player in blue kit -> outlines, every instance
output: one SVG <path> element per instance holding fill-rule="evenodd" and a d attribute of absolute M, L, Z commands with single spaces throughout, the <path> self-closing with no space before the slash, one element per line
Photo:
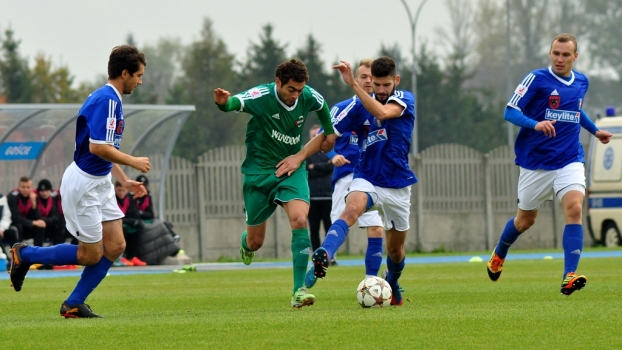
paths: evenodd
<path fill-rule="evenodd" d="M 344 81 L 353 89 L 361 103 L 361 108 L 346 114 L 339 114 L 333 121 L 333 127 L 338 137 L 349 131 L 364 132 L 366 121 L 371 121 L 358 164 L 354 167 L 353 178 L 347 194 L 345 208 L 337 220 L 333 222 L 323 243 L 312 255 L 315 277 L 325 278 L 330 259 L 345 240 L 349 229 L 365 212 L 375 209 L 379 211 L 386 231 L 387 259 L 388 273 L 386 279 L 393 291 L 391 305 L 403 305 L 402 294 L 398 281 L 405 266 L 404 243 L 409 226 L 411 185 L 418 181 L 407 163 L 415 117 L 414 112 L 414 96 L 409 91 L 395 90 L 400 80 L 394 61 L 388 57 L 382 57 L 373 61 L 371 71 L 374 96 L 370 96 L 355 80 L 350 63 L 343 61 L 332 68 L 339 70 Z"/>
<path fill-rule="evenodd" d="M 611 132 L 599 130 L 583 110 L 582 106 L 589 83 L 586 76 L 571 69 L 578 56 L 576 38 L 569 34 L 559 34 L 552 42 L 549 55 L 551 66 L 530 72 L 517 87 L 505 110 L 504 118 L 510 122 L 521 127 L 515 143 L 516 163 L 520 168 L 518 188 L 518 214 L 508 221 L 487 265 L 488 276 L 493 282 L 499 279 L 508 250 L 520 235 L 534 224 L 541 204 L 555 195 L 560 200 L 566 224 L 562 237 L 565 264 L 561 287 L 561 294 L 568 295 L 586 286 L 587 278 L 576 273 L 583 247 L 582 206 L 585 191 L 584 152 L 579 140 L 579 133 L 582 126 L 606 145 L 611 139 Z"/>
<path fill-rule="evenodd" d="M 108 84 L 91 93 L 80 109 L 77 120 L 74 157 L 74 161 L 63 174 L 61 189 L 62 202 L 68 231 L 79 241 L 79 245 L 61 244 L 49 247 L 35 247 L 20 243 L 15 244 L 11 250 L 13 260 L 10 269 L 10 278 L 15 291 L 20 291 L 25 277 L 31 264 L 70 265 L 85 265 L 82 275 L 75 288 L 60 308 L 60 315 L 66 318 L 95 318 L 103 316 L 95 314 L 84 301 L 104 278 L 112 264 L 124 251 L 125 245 L 121 221 L 123 214 L 118 207 L 111 179 L 111 175 L 139 198 L 147 193 L 142 183 L 129 179 L 119 165 L 128 165 L 144 173 L 148 172 L 151 166 L 148 158 L 132 156 L 119 151 L 120 144 L 124 128 L 124 120 L 121 101 L 121 94 L 129 94 L 142 82 L 146 61 L 145 55 L 129 44 L 113 48 L 108 61 Z"/>
<path fill-rule="evenodd" d="M 362 145 L 367 136 L 370 125 L 369 120 L 364 122 L 364 127 L 358 127 L 359 132 L 346 131 L 336 140 L 334 149 L 327 153 L 335 167 L 333 169 L 332 183 L 333 189 L 331 217 L 332 222 L 336 221 L 345 208 L 345 199 L 352 181 L 354 168 L 359 160 Z M 357 220 L 359 227 L 367 229 L 368 243 L 365 258 L 365 276 L 377 276 L 382 262 L 383 234 L 384 234 L 383 223 L 376 209 L 365 213 Z M 330 111 L 333 121 L 343 117 L 350 113 L 356 113 L 360 109 L 365 110 L 359 99 L 355 96 L 333 106 Z M 372 59 L 364 59 L 359 62 L 355 77 L 358 84 L 369 94 L 373 93 L 371 70 Z M 314 274 L 314 269 L 312 266 L 308 271 L 305 278 L 305 285 L 310 288 L 315 285 L 317 279 Z M 331 255 L 331 264 L 334 259 L 336 255 Z"/>

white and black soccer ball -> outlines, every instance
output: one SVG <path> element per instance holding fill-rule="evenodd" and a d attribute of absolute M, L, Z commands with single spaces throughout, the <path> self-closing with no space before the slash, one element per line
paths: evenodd
<path fill-rule="evenodd" d="M 392 290 L 387 281 L 379 277 L 367 277 L 362 281 L 361 281 L 357 289 L 357 298 L 358 302 L 363 308 L 382 307 L 386 307 L 390 306 Z"/>

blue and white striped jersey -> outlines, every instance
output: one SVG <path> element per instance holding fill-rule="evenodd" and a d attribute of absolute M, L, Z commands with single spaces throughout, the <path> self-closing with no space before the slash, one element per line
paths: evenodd
<path fill-rule="evenodd" d="M 362 178 L 377 186 L 388 188 L 402 188 L 416 183 L 417 179 L 408 164 L 408 154 L 410 150 L 412 133 L 415 118 L 414 111 L 415 99 L 411 92 L 401 90 L 397 90 L 388 98 L 387 103 L 397 103 L 404 108 L 401 116 L 383 121 L 378 120 L 366 110 L 362 104 L 355 110 L 344 115 L 338 114 L 337 118 L 333 120 L 333 127 L 338 135 L 350 131 L 354 131 L 358 134 L 364 133 L 366 121 L 370 121 L 369 130 L 365 139 L 359 138 L 359 143 L 362 143 L 362 153 L 359 161 L 354 170 L 354 178 Z"/>
<path fill-rule="evenodd" d="M 549 138 L 542 132 L 529 128 L 522 127 L 519 132 L 515 144 L 516 164 L 524 168 L 532 170 L 554 170 L 562 168 L 571 162 L 584 162 L 584 152 L 579 140 L 581 108 L 589 85 L 587 77 L 580 73 L 572 71 L 569 78 L 559 77 L 550 67 L 533 71 L 526 76 L 516 89 L 507 105 L 518 110 L 527 117 L 538 122 L 545 120 L 555 120 L 556 136 Z"/>
<path fill-rule="evenodd" d="M 91 153 L 89 149 L 89 143 L 104 144 L 109 144 L 119 149 L 124 127 L 124 121 L 122 109 L 121 96 L 117 90 L 110 84 L 106 84 L 87 97 L 79 112 L 77 121 L 74 157 L 74 161 L 81 170 L 91 175 L 97 176 L 101 176 L 109 174 L 112 167 L 112 163 L 97 156 Z"/>
<path fill-rule="evenodd" d="M 354 168 L 359 161 L 361 150 L 362 142 L 366 139 L 369 128 L 369 123 L 367 120 L 365 128 L 359 128 L 358 132 L 354 131 L 343 131 L 336 140 L 333 151 L 345 157 L 350 163 L 339 167 L 335 166 L 333 170 L 333 175 L 331 181 L 333 188 L 338 180 L 353 172 Z M 333 123 L 344 117 L 349 113 L 354 113 L 364 108 L 358 98 L 356 96 L 336 104 L 331 108 L 330 112 Z"/>

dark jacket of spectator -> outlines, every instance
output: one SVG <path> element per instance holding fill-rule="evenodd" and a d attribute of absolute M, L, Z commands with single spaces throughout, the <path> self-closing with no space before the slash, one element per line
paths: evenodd
<path fill-rule="evenodd" d="M 334 166 L 326 154 L 318 152 L 306 159 L 306 168 L 308 172 L 308 181 L 311 199 L 331 199 L 332 197 L 333 189 L 331 183 L 331 179 Z"/>
<path fill-rule="evenodd" d="M 57 244 L 64 243 L 65 239 L 65 226 L 58 209 L 58 202 L 55 197 L 55 192 L 53 192 L 52 185 L 50 181 L 46 179 L 42 179 L 37 186 L 37 206 L 41 219 L 46 222 L 45 233 L 46 231 L 46 237 L 52 240 L 53 244 Z M 48 191 L 47 198 L 42 194 Z"/>

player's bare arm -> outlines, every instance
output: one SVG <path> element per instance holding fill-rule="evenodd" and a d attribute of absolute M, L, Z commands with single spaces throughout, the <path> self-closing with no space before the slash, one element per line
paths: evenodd
<path fill-rule="evenodd" d="M 396 103 L 389 103 L 383 104 L 378 101 L 367 93 L 355 80 L 351 66 L 347 61 L 341 60 L 340 64 L 333 66 L 333 69 L 337 69 L 341 74 L 342 78 L 353 90 L 362 103 L 366 110 L 379 120 L 383 120 L 400 117 L 404 108 Z"/>
<path fill-rule="evenodd" d="M 89 143 L 89 150 L 91 153 L 96 155 L 115 164 L 126 165 L 130 166 L 143 173 L 147 173 L 151 167 L 149 159 L 146 157 L 135 157 L 124 153 L 118 150 L 113 146 L 109 144 L 103 144 Z"/>
<path fill-rule="evenodd" d="M 275 173 L 278 178 L 286 174 L 289 176 L 300 167 L 301 163 L 310 156 L 316 153 L 320 150 L 321 144 L 325 141 L 324 139 L 326 138 L 323 133 L 321 133 L 311 139 L 300 151 L 293 155 L 287 157 L 280 161 L 277 165 L 277 169 Z M 329 135 L 329 137 L 335 135 Z"/>
<path fill-rule="evenodd" d="M 214 97 L 215 103 L 220 105 L 224 105 L 228 102 L 227 101 L 230 96 L 230 92 L 221 88 L 216 88 L 214 91 Z"/>
<path fill-rule="evenodd" d="M 553 121 L 543 120 L 545 121 L 538 122 L 535 127 L 534 129 L 537 131 L 541 131 L 548 137 L 554 137 L 556 136 L 556 132 L 554 126 L 555 122 L 557 121 Z"/>
<path fill-rule="evenodd" d="M 609 143 L 610 139 L 611 139 L 612 135 L 610 132 L 602 130 L 598 130 L 594 135 L 601 143 L 605 144 Z"/>
<path fill-rule="evenodd" d="M 148 192 L 144 186 L 142 182 L 140 182 L 130 179 L 123 171 L 121 167 L 117 164 L 113 162 L 111 173 L 114 178 L 121 183 L 123 187 L 129 191 L 134 193 L 134 198 L 139 198 L 145 196 Z"/>
<path fill-rule="evenodd" d="M 338 154 L 331 159 L 331 160 L 334 165 L 338 167 L 342 166 L 346 164 L 350 164 L 350 161 L 342 155 Z"/>

